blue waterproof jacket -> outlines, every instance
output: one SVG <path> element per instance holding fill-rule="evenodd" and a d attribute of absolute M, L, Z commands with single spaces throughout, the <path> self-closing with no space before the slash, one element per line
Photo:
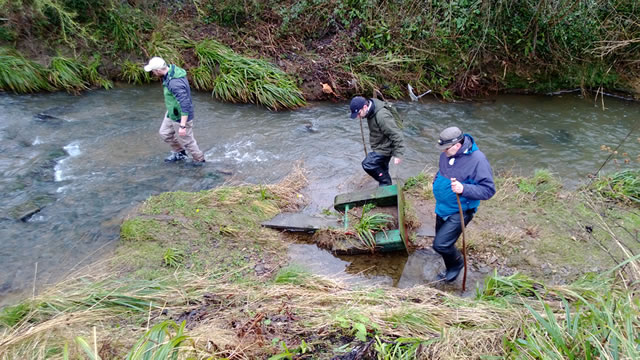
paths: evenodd
<path fill-rule="evenodd" d="M 495 187 L 492 175 L 492 169 L 486 157 L 479 149 L 470 135 L 465 134 L 464 142 L 458 152 L 451 158 L 447 157 L 445 153 L 441 153 L 439 161 L 439 169 L 434 179 L 433 186 L 433 193 L 436 200 L 435 213 L 444 218 L 459 212 L 455 193 L 451 190 L 451 178 L 454 178 L 463 184 L 464 190 L 460 197 L 462 210 L 477 209 L 481 200 L 489 200 L 495 193 Z"/>

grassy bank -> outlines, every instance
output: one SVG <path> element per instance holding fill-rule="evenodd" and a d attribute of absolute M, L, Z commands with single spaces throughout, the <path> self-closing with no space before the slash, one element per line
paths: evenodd
<path fill-rule="evenodd" d="M 35 91 L 61 89 L 74 92 L 89 86 L 108 86 L 108 81 L 146 82 L 150 80 L 141 70 L 142 63 L 151 56 L 158 55 L 187 69 L 196 88 L 211 91 L 213 96 L 226 101 L 259 103 L 273 109 L 292 108 L 304 105 L 304 100 L 344 98 L 379 90 L 388 98 L 407 98 L 407 83 L 420 92 L 432 90 L 434 95 L 445 98 L 481 96 L 490 93 L 513 90 L 542 93 L 578 88 L 584 92 L 621 91 L 637 94 L 640 90 L 640 68 L 637 61 L 640 9 L 634 0 L 615 0 L 576 2 L 550 1 L 432 1 L 402 0 L 390 2 L 363 0 L 249 1 L 228 0 L 220 1 L 200 0 L 167 2 L 144 0 L 127 2 L 74 0 L 19 1 L 5 0 L 0 2 L 3 16 L 0 20 L 1 67 L 17 70 L 20 62 L 25 71 L 0 73 L 0 89 L 22 93 Z M 51 72 L 62 65 L 74 75 L 62 81 Z M 54 65 L 53 58 L 65 58 L 64 64 Z M 205 49 L 214 49 L 213 57 L 202 54 Z"/>
<path fill-rule="evenodd" d="M 554 179 L 541 172 L 530 178 L 500 177 L 496 197 L 484 205 L 481 213 L 510 212 L 510 217 L 474 220 L 476 224 L 493 221 L 485 230 L 468 228 L 475 236 L 470 259 L 481 258 L 483 246 L 496 246 L 502 230 L 499 225 L 540 221 L 537 238 L 541 251 L 547 251 L 543 244 L 553 239 L 569 253 L 591 253 L 591 244 L 601 244 L 608 252 L 596 246 L 590 256 L 606 270 L 595 273 L 582 268 L 562 285 L 551 286 L 533 278 L 526 265 L 517 274 L 495 273 L 487 278 L 474 299 L 466 299 L 425 286 L 403 289 L 384 287 L 354 287 L 286 265 L 287 236 L 261 227 L 260 222 L 282 211 L 295 210 L 304 204 L 305 173 L 298 168 L 279 184 L 260 186 L 228 186 L 196 193 L 166 193 L 150 198 L 122 224 L 122 242 L 114 258 L 90 266 L 69 279 L 0 313 L 0 358 L 5 359 L 141 359 L 165 359 L 169 353 L 180 359 L 305 359 L 354 358 L 404 359 L 409 358 L 453 359 L 522 358 L 526 359 L 601 358 L 633 359 L 639 356 L 640 310 L 637 295 L 640 277 L 637 237 L 639 220 L 636 205 L 615 199 L 595 186 L 567 194 Z M 428 176 L 421 175 L 409 181 L 409 191 L 429 199 Z M 601 217 L 603 222 L 591 222 L 590 236 L 573 239 L 576 229 L 572 223 Z M 499 247 L 505 257 L 517 256 L 520 250 L 504 242 Z M 535 217 L 529 218 L 526 207 L 536 207 Z M 557 214 L 562 203 L 570 212 Z M 551 221 L 559 215 L 564 217 L 557 224 Z"/>
<path fill-rule="evenodd" d="M 593 183 L 570 192 L 562 188 L 561 182 L 546 170 L 538 170 L 530 177 L 522 177 L 504 173 L 496 179 L 497 192 L 492 199 L 482 202 L 480 209 L 468 227 L 467 242 L 473 266 L 477 268 L 497 268 L 504 275 L 521 272 L 550 283 L 566 283 L 586 273 L 599 273 L 620 263 L 640 252 L 638 233 L 640 226 L 640 214 L 636 198 L 640 193 L 637 186 L 640 181 L 640 171 L 627 170 L 594 179 Z M 412 198 L 429 205 L 430 210 L 435 204 L 431 191 L 432 173 L 426 173 L 408 179 L 405 188 Z"/>

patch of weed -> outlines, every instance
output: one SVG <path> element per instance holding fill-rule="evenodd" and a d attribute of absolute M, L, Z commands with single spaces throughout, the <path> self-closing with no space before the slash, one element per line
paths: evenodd
<path fill-rule="evenodd" d="M 274 283 L 279 284 L 288 284 L 301 285 L 310 277 L 310 273 L 306 270 L 299 266 L 294 265 L 290 265 L 279 270 L 274 279 Z"/>
<path fill-rule="evenodd" d="M 121 227 L 120 234 L 121 239 L 127 241 L 132 241 L 141 242 L 153 240 L 155 239 L 154 235 L 160 229 L 161 225 L 158 221 L 151 219 L 134 218 L 125 220 Z"/>

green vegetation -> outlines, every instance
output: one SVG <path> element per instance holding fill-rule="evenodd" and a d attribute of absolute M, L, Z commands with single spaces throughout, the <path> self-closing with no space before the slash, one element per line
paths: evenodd
<path fill-rule="evenodd" d="M 265 61 L 252 59 L 240 56 L 227 47 L 214 40 L 204 40 L 194 45 L 194 51 L 202 64 L 196 74 L 195 86 L 201 90 L 211 90 L 213 95 L 222 100 L 232 102 L 248 102 L 262 104 L 273 110 L 296 108 L 305 105 L 304 97 L 293 80 L 279 69 Z M 214 79 L 208 78 L 211 74 L 209 69 L 219 69 Z"/>
<path fill-rule="evenodd" d="M 367 204 L 362 207 L 362 212 L 358 222 L 354 226 L 355 231 L 358 238 L 363 245 L 372 252 L 374 252 L 376 247 L 375 234 L 377 232 L 386 230 L 389 224 L 393 222 L 393 216 L 389 214 L 379 213 L 371 213 L 371 210 L 376 206 L 373 204 Z"/>
<path fill-rule="evenodd" d="M 623 229 L 605 229 L 616 221 L 637 230 L 640 219 L 621 204 L 585 190 L 568 195 L 558 188 L 537 188 L 536 193 L 520 190 L 518 183 L 540 184 L 540 173 L 530 179 L 499 176 L 497 198 L 486 202 L 479 214 L 495 215 L 498 208 L 511 217 L 476 220 L 472 224 L 486 223 L 490 230 L 468 227 L 477 242 L 471 252 L 472 261 L 482 260 L 483 241 L 514 238 L 501 233 L 504 225 L 532 226 L 534 219 L 558 234 L 578 234 L 572 222 L 592 220 L 593 230 L 582 238 L 561 244 L 567 251 L 592 253 L 589 267 L 607 257 L 606 271 L 595 274 L 576 264 L 582 275 L 568 285 L 548 285 L 528 274 L 538 274 L 523 266 L 523 272 L 507 276 L 491 274 L 477 291 L 475 299 L 463 298 L 422 285 L 407 289 L 353 286 L 311 274 L 298 267 L 286 266 L 286 238 L 277 232 L 260 227 L 260 222 L 284 210 L 300 207 L 298 192 L 305 184 L 303 172 L 299 169 L 277 185 L 224 187 L 195 193 L 177 192 L 150 197 L 122 226 L 122 242 L 115 258 L 93 264 L 63 282 L 0 312 L 0 358 L 139 359 L 309 358 L 328 359 L 349 353 L 365 358 L 394 359 L 431 358 L 515 358 L 538 359 L 637 358 L 640 354 L 640 304 L 636 296 L 640 282 L 640 255 L 623 254 L 622 249 L 638 253 Z M 540 227 L 531 243 L 541 246 L 553 235 Z M 499 243 L 506 257 L 516 257 L 521 250 Z M 564 265 L 566 258 L 555 259 L 544 253 L 545 260 Z M 607 245 L 613 260 L 596 245 Z M 598 216 L 607 217 L 607 223 L 597 223 Z M 477 239 L 491 233 L 493 239 Z M 533 211 L 532 216 L 514 213 Z M 561 215 L 562 221 L 550 221 Z M 546 190 L 554 196 L 543 196 Z"/>
<path fill-rule="evenodd" d="M 433 181 L 433 174 L 429 174 L 424 171 L 413 177 L 408 178 L 403 186 L 403 191 L 408 192 L 412 194 L 420 197 L 426 200 L 433 199 L 432 187 Z"/>
<path fill-rule="evenodd" d="M 602 176 L 595 181 L 592 185 L 593 188 L 605 197 L 624 202 L 626 202 L 640 206 L 640 170 L 626 170 L 606 176 Z"/>
<path fill-rule="evenodd" d="M 555 179 L 549 170 L 543 169 L 539 169 L 535 171 L 533 178 L 520 178 L 517 184 L 518 189 L 521 193 L 528 194 L 534 197 L 544 199 L 555 198 L 561 187 L 560 183 Z"/>
<path fill-rule="evenodd" d="M 130 83 L 136 84 L 140 84 L 147 83 L 151 81 L 151 76 L 138 64 L 132 62 L 127 60 L 122 64 L 121 70 L 120 79 Z"/>
<path fill-rule="evenodd" d="M 326 98 L 320 83 L 329 83 L 338 98 L 380 90 L 388 99 L 406 97 L 406 84 L 411 84 L 419 93 L 431 88 L 436 95 L 444 98 L 478 96 L 496 91 L 514 89 L 541 92 L 577 88 L 587 91 L 622 90 L 637 93 L 639 71 L 635 64 L 638 51 L 640 9 L 633 0 L 612 0 L 576 2 L 526 0 L 517 2 L 502 0 L 488 2 L 479 0 L 437 1 L 401 0 L 381 3 L 365 0 L 246 1 L 232 0 L 198 0 L 178 2 L 145 1 L 134 5 L 106 0 L 40 0 L 34 1 L 6 0 L 1 3 L 3 17 L 0 21 L 0 45 L 16 49 L 30 59 L 47 65 L 52 57 L 91 58 L 97 54 L 111 66 L 100 69 L 100 76 L 139 83 L 142 79 L 124 66 L 128 61 L 140 67 L 151 56 L 158 55 L 187 69 L 195 88 L 212 91 L 217 98 L 227 101 L 263 104 L 272 109 L 288 109 L 304 105 L 306 99 Z M 17 92 L 48 90 L 40 80 L 23 74 L 1 74 L 0 89 Z M 203 59 L 197 48 L 215 47 L 223 57 Z M 78 82 L 70 88 L 77 92 Z M 15 86 L 17 76 L 22 86 Z"/>
<path fill-rule="evenodd" d="M 88 88 L 87 84 L 84 80 L 83 72 L 84 74 L 86 72 L 85 68 L 78 62 L 72 59 L 61 57 L 55 57 L 51 60 L 49 80 L 55 88 L 64 89 L 71 93 L 77 93 L 83 90 L 87 90 Z"/>
<path fill-rule="evenodd" d="M 639 304 L 632 291 L 625 289 L 626 285 L 607 276 L 600 276 L 579 282 L 556 293 L 562 300 L 561 305 L 553 306 L 541 300 L 539 304 L 525 305 L 535 320 L 525 323 L 522 336 L 513 341 L 508 341 L 506 345 L 515 357 L 523 357 L 545 359 L 591 359 L 611 357 L 630 358 L 640 356 L 639 340 L 640 319 L 638 316 Z M 534 305 L 542 305 L 542 309 L 534 309 Z M 539 299 L 542 294 L 534 293 Z"/>
<path fill-rule="evenodd" d="M 0 88 L 13 91 L 17 93 L 27 93 L 51 89 L 47 79 L 47 70 L 39 64 L 26 59 L 16 51 L 12 49 L 4 47 L 0 47 Z"/>

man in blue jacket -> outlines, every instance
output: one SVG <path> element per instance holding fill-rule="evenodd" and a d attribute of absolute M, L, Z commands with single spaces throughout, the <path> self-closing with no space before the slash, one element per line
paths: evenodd
<path fill-rule="evenodd" d="M 438 279 L 450 282 L 455 280 L 464 266 L 463 258 L 455 244 L 462 231 L 461 222 L 456 194 L 459 196 L 464 218 L 465 225 L 471 221 L 479 205 L 481 200 L 489 200 L 495 193 L 495 187 L 492 175 L 492 169 L 486 157 L 479 149 L 470 135 L 462 133 L 458 127 L 449 127 L 442 131 L 438 143 L 438 148 L 442 151 L 439 161 L 439 169 L 434 179 L 433 186 L 433 193 L 436 200 L 436 234 L 433 245 L 434 250 L 442 256 L 446 267 L 446 271 L 438 275 Z"/>
<path fill-rule="evenodd" d="M 166 112 L 159 133 L 162 139 L 171 146 L 172 150 L 171 154 L 165 159 L 165 162 L 174 162 L 183 160 L 187 158 L 187 151 L 192 155 L 194 166 L 202 166 L 205 162 L 204 154 L 199 148 L 193 134 L 193 127 L 194 109 L 191 96 L 190 88 L 185 70 L 173 64 L 167 65 L 163 59 L 159 57 L 152 57 L 148 64 L 144 66 L 144 71 L 151 72 L 156 76 L 162 78 L 164 99 L 167 111 Z"/>

